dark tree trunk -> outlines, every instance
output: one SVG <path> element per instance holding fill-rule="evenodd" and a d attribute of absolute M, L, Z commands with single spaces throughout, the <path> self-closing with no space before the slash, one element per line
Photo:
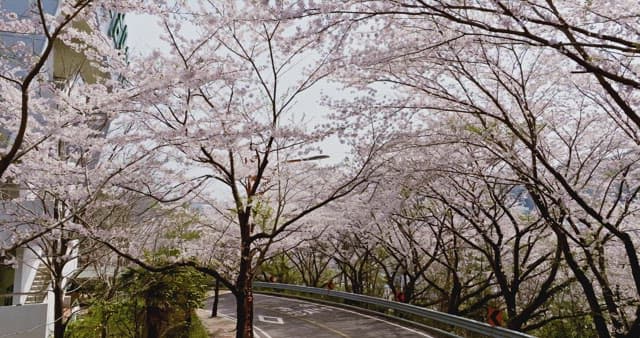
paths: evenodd
<path fill-rule="evenodd" d="M 552 227 L 561 247 L 567 263 L 569 267 L 573 272 L 583 289 L 586 298 L 592 312 L 593 321 L 600 338 L 609 338 L 611 337 L 600 305 L 595 290 L 591 281 L 587 275 L 583 271 L 574 257 L 567 240 L 566 236 L 558 226 Z"/>
<path fill-rule="evenodd" d="M 107 333 L 108 335 L 107 329 L 108 317 L 103 313 L 101 323 L 101 330 L 100 337 L 103 338 L 107 338 Z"/>
<path fill-rule="evenodd" d="M 211 317 L 217 317 L 218 304 L 219 300 L 219 290 L 220 282 L 218 278 L 216 278 L 214 293 L 214 297 L 212 309 Z"/>
<path fill-rule="evenodd" d="M 410 277 L 408 282 L 406 283 L 404 291 L 404 302 L 409 304 L 413 303 L 415 294 L 415 285 L 417 277 L 416 278 Z"/>
<path fill-rule="evenodd" d="M 54 306 L 54 316 L 55 320 L 54 325 L 54 338 L 63 338 L 65 329 L 64 325 L 64 321 L 63 314 L 64 314 L 63 307 L 63 291 L 58 283 L 54 281 L 53 284 Z"/>
<path fill-rule="evenodd" d="M 54 338 L 63 338 L 66 327 L 66 320 L 64 317 L 64 304 L 63 304 L 65 292 L 63 288 L 63 271 L 66 261 L 63 261 L 56 259 L 60 256 L 66 253 L 67 247 L 67 241 L 63 239 L 61 241 L 54 244 L 53 248 L 56 253 L 56 257 L 50 262 L 51 269 L 51 283 L 54 300 Z M 59 218 L 59 214 L 55 214 L 54 217 Z"/>
<path fill-rule="evenodd" d="M 539 193 L 532 189 L 528 190 L 534 202 L 539 209 L 544 218 L 549 221 L 551 229 L 554 233 L 564 257 L 565 261 L 581 286 L 590 309 L 593 322 L 599 338 L 610 338 L 611 336 L 593 284 L 588 275 L 582 269 L 572 253 L 565 230 L 563 229 L 562 222 L 551 216 L 551 212 L 546 208 L 546 204 Z"/>
<path fill-rule="evenodd" d="M 153 307 L 147 307 L 145 311 L 145 328 L 144 330 L 146 334 L 142 336 L 149 338 L 160 337 L 160 330 L 158 329 L 159 315 L 159 311 Z"/>
<path fill-rule="evenodd" d="M 241 255 L 238 276 L 236 282 L 235 294 L 237 311 L 236 338 L 253 338 L 253 294 L 252 289 L 253 275 L 252 264 L 251 243 L 249 231 L 250 228 L 246 226 L 241 227 Z M 242 218 L 240 223 L 248 224 L 247 219 Z"/>
<path fill-rule="evenodd" d="M 453 274 L 453 281 L 451 289 L 449 294 L 447 308 L 447 313 L 458 315 L 459 313 L 459 308 L 461 300 L 461 296 L 462 286 L 459 279 L 457 275 Z"/>
<path fill-rule="evenodd" d="M 250 276 L 248 276 L 242 285 L 238 285 L 237 293 L 235 294 L 237 309 L 236 338 L 253 338 L 253 301 L 252 282 Z"/>

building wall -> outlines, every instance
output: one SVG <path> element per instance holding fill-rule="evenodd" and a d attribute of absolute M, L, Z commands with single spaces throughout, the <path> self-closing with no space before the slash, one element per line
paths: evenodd
<path fill-rule="evenodd" d="M 23 338 L 46 338 L 46 316 L 47 304 L 31 304 L 29 305 L 0 307 L 0 337 Z"/>
<path fill-rule="evenodd" d="M 24 248 L 18 248 L 16 256 L 17 256 L 18 265 L 15 272 L 14 281 L 14 293 L 24 293 L 29 292 L 35 278 L 38 268 L 41 263 L 38 257 L 40 253 L 38 249 L 33 249 L 36 251 Z M 27 298 L 27 295 L 15 295 L 13 298 L 13 305 L 19 305 L 24 304 Z"/>
<path fill-rule="evenodd" d="M 27 46 L 33 46 L 33 53 L 41 53 L 44 47 L 45 39 L 41 36 L 31 35 L 15 34 L 8 32 L 3 32 L 0 35 L 0 40 L 10 45 L 18 41 L 27 42 Z M 17 13 L 19 17 L 28 17 L 34 15 L 31 11 L 32 6 L 36 4 L 36 0 L 0 0 L 0 8 L 4 11 Z M 59 0 L 42 0 L 42 5 L 45 12 L 53 15 L 57 13 L 59 2 Z"/>

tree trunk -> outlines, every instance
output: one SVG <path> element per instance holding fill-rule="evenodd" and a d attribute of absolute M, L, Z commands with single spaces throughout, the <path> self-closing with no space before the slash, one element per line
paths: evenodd
<path fill-rule="evenodd" d="M 236 282 L 236 289 L 234 294 L 236 299 L 236 310 L 237 314 L 236 333 L 236 338 L 253 338 L 253 299 L 252 284 L 253 278 L 252 261 L 250 236 L 247 227 L 241 227 L 242 238 L 241 247 L 241 256 L 238 275 Z"/>
<path fill-rule="evenodd" d="M 461 298 L 461 294 L 462 286 L 459 279 L 457 275 L 453 274 L 452 279 L 452 286 L 450 292 L 448 296 L 448 301 L 447 308 L 446 312 L 450 314 L 457 315 L 459 314 L 459 310 Z"/>
<path fill-rule="evenodd" d="M 54 319 L 55 317 L 54 326 L 54 338 L 63 338 L 65 329 L 64 325 L 63 310 L 63 291 L 58 283 L 54 281 L 53 284 L 54 306 Z"/>
<path fill-rule="evenodd" d="M 51 272 L 51 283 L 54 300 L 54 338 L 63 338 L 66 327 L 66 320 L 64 317 L 64 304 L 63 304 L 65 293 L 63 286 L 64 279 L 63 272 L 66 261 L 58 260 L 58 257 L 66 253 L 67 245 L 66 246 L 67 241 L 62 238 L 59 242 L 55 242 L 53 248 L 55 256 L 51 262 L 50 260 Z M 54 217 L 58 218 L 57 213 Z"/>
<path fill-rule="evenodd" d="M 408 304 L 410 304 L 414 302 L 415 285 L 417 277 L 416 278 L 410 277 L 409 281 L 405 284 L 404 295 L 404 302 Z"/>
<path fill-rule="evenodd" d="M 145 310 L 145 325 L 143 336 L 147 338 L 159 337 L 158 320 L 158 310 L 153 307 L 147 306 Z"/>
<path fill-rule="evenodd" d="M 253 302 L 252 281 L 250 275 L 245 280 L 243 285 L 238 285 L 238 291 L 235 296 L 237 307 L 237 313 L 236 334 L 236 338 L 253 338 Z"/>
<path fill-rule="evenodd" d="M 566 261 L 569 267 L 573 272 L 578 281 L 582 287 L 583 291 L 591 310 L 593 322 L 600 338 L 609 338 L 611 337 L 601 308 L 594 288 L 591 280 L 583 271 L 574 257 L 567 240 L 566 236 L 563 232 L 556 224 L 552 228 L 562 249 Z"/>
<path fill-rule="evenodd" d="M 211 317 L 217 317 L 217 313 L 219 298 L 219 288 L 220 282 L 218 278 L 216 278 L 214 293 L 214 297 L 212 309 Z"/>
<path fill-rule="evenodd" d="M 101 329 L 100 338 L 107 338 L 107 333 L 108 318 L 105 311 L 102 311 L 101 322 Z"/>

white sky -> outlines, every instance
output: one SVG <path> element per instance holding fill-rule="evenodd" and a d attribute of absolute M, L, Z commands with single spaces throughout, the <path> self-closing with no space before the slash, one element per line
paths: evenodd
<path fill-rule="evenodd" d="M 159 38 L 161 30 L 161 28 L 157 23 L 157 18 L 153 16 L 145 14 L 126 14 L 126 21 L 128 28 L 128 32 L 127 45 L 129 46 L 129 50 L 135 54 L 140 53 L 145 54 L 154 49 L 162 48 L 165 43 Z"/>
<path fill-rule="evenodd" d="M 162 29 L 158 23 L 157 17 L 145 14 L 127 14 L 126 21 L 128 28 L 128 33 L 127 44 L 129 48 L 129 52 L 131 56 L 148 54 L 155 49 L 161 49 L 166 48 L 166 43 L 160 39 Z M 339 162 L 347 156 L 348 150 L 345 145 L 341 144 L 335 137 L 322 143 L 323 153 L 330 155 L 330 159 L 324 160 L 322 162 L 328 164 Z M 318 100 L 322 92 L 339 92 L 334 88 L 323 88 L 323 90 L 316 89 L 309 92 L 316 94 L 310 97 L 309 95 L 298 103 L 302 111 L 312 111 L 315 109 L 304 109 L 304 106 L 311 107 L 318 107 Z"/>

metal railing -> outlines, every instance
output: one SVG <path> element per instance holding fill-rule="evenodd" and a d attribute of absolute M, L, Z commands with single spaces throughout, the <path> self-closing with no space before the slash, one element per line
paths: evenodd
<path fill-rule="evenodd" d="M 361 303 L 374 305 L 400 312 L 414 315 L 440 323 L 447 326 L 451 326 L 484 335 L 489 337 L 506 338 L 536 338 L 533 336 L 520 332 L 499 327 L 492 326 L 486 323 L 458 316 L 432 310 L 409 304 L 391 301 L 380 298 L 346 292 L 295 285 L 274 283 L 258 282 L 253 282 L 254 288 L 260 288 L 313 294 L 348 300 Z M 448 336 L 455 337 L 460 337 L 454 334 L 447 333 Z M 442 330 L 433 328 L 437 331 L 442 332 Z"/>
<path fill-rule="evenodd" d="M 35 296 L 43 294 L 40 292 L 17 292 L 15 293 L 1 293 L 0 296 L 0 306 L 2 306 L 19 305 L 17 304 L 12 304 L 14 296 Z"/>

